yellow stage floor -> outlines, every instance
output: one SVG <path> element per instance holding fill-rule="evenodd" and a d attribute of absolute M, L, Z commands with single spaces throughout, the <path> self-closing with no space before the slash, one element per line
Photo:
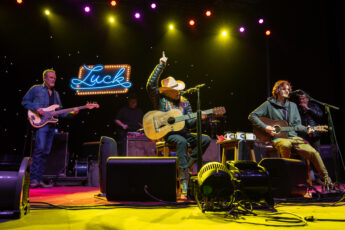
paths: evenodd
<path fill-rule="evenodd" d="M 316 230 L 317 229 L 345 229 L 345 222 L 333 221 L 323 221 L 307 222 L 307 225 L 302 226 L 302 222 L 297 223 L 292 220 L 288 222 L 279 222 L 273 221 L 267 216 L 270 212 L 258 211 L 254 211 L 261 216 L 240 216 L 239 220 L 231 217 L 226 217 L 224 213 L 202 213 L 196 205 L 192 205 L 185 207 L 176 206 L 174 207 L 118 207 L 100 206 L 96 209 L 91 209 L 87 206 L 86 210 L 44 209 L 42 210 L 32 209 L 29 214 L 18 220 L 12 220 L 1 223 L 0 230 L 11 229 L 26 229 L 30 230 L 43 229 L 111 229 L 170 229 L 174 230 L 191 229 L 199 230 L 208 229 L 222 229 L 226 230 L 243 229 L 280 229 L 290 227 Z M 110 203 L 93 197 L 98 191 L 94 189 L 89 189 L 83 192 L 81 188 L 74 190 L 70 193 L 59 192 L 43 189 L 30 198 L 31 202 L 38 201 L 42 201 L 52 203 L 58 205 L 64 205 L 69 204 L 74 205 L 97 205 L 108 204 Z M 280 212 L 289 212 L 302 217 L 313 216 L 317 219 L 345 219 L 345 203 L 341 203 L 336 206 L 331 206 L 327 203 L 325 208 L 319 204 L 310 205 L 306 206 L 301 204 L 276 205 L 276 209 Z M 279 216 L 292 218 L 295 216 L 288 214 L 284 214 Z M 87 198 L 95 202 L 87 202 Z"/>

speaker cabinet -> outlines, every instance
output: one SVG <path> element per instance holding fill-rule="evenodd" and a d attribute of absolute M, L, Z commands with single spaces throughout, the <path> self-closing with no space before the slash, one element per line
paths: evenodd
<path fill-rule="evenodd" d="M 109 157 L 107 163 L 106 196 L 109 201 L 157 201 L 151 197 L 153 196 L 161 200 L 174 202 L 176 201 L 177 179 L 177 157 Z"/>
<path fill-rule="evenodd" d="M 10 168 L 7 167 L 6 171 L 0 171 L 0 218 L 13 219 L 17 219 L 29 212 L 29 208 L 30 206 L 28 202 L 29 192 L 30 175 L 29 171 L 30 165 L 30 157 L 25 157 L 22 161 L 19 167 L 17 166 Z"/>
<path fill-rule="evenodd" d="M 66 176 L 66 171 L 68 159 L 68 133 L 56 133 L 54 136 L 53 142 L 50 154 L 47 159 L 45 173 L 44 171 L 44 176 Z"/>
<path fill-rule="evenodd" d="M 284 198 L 298 196 L 302 196 L 306 194 L 307 188 L 306 184 L 307 176 L 307 168 L 304 161 L 292 159 L 282 158 L 265 158 L 258 163 L 265 168 L 268 172 L 271 184 L 272 193 L 273 197 L 278 198 Z"/>
<path fill-rule="evenodd" d="M 117 156 L 117 144 L 113 138 L 102 136 L 100 140 L 99 152 L 98 155 L 99 174 L 99 178 L 100 192 L 105 194 L 106 190 L 106 179 L 107 169 L 106 167 L 107 159 L 112 156 Z"/>
<path fill-rule="evenodd" d="M 127 137 L 127 156 L 141 157 L 146 156 L 155 156 L 155 150 L 156 146 L 155 142 L 150 141 L 148 138 L 144 137 Z"/>

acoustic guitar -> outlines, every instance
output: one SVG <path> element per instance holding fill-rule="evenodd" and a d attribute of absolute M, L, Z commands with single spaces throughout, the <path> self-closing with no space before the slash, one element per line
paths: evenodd
<path fill-rule="evenodd" d="M 272 126 L 275 130 L 273 136 L 268 133 L 264 130 L 260 128 L 255 126 L 253 127 L 253 131 L 256 136 L 256 139 L 262 142 L 267 143 L 271 142 L 273 140 L 271 139 L 280 138 L 288 138 L 288 132 L 291 131 L 302 131 L 297 127 L 293 127 L 288 125 L 287 121 L 283 120 L 273 120 L 269 118 L 265 117 L 259 117 L 260 120 L 267 125 L 268 125 Z M 320 126 L 307 127 L 309 128 L 319 132 L 328 132 L 328 126 L 324 125 Z"/>
<path fill-rule="evenodd" d="M 153 140 L 157 140 L 163 137 L 167 134 L 172 131 L 178 131 L 182 130 L 185 126 L 185 121 L 191 119 L 197 118 L 197 113 L 194 113 L 183 115 L 181 111 L 177 109 L 175 109 L 165 112 L 156 110 L 147 112 L 143 118 L 143 127 L 145 134 L 149 139 Z M 207 114 L 213 114 L 217 116 L 223 115 L 226 111 L 224 107 L 217 107 L 212 109 L 202 111 L 202 113 Z"/>
<path fill-rule="evenodd" d="M 35 128 L 40 128 L 44 126 L 48 123 L 56 123 L 59 121 L 58 120 L 55 116 L 73 111 L 76 108 L 80 110 L 84 109 L 88 109 L 99 108 L 99 105 L 96 103 L 87 103 L 86 105 L 82 106 L 59 110 L 55 112 L 55 110 L 59 108 L 60 106 L 56 104 L 45 108 L 43 108 L 44 113 L 45 114 L 41 115 L 37 112 L 36 111 L 28 110 L 28 119 L 31 125 Z"/>

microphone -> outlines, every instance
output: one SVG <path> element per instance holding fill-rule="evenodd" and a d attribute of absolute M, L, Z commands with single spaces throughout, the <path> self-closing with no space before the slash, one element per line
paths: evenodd
<path fill-rule="evenodd" d="M 190 88 L 184 91 L 180 91 L 180 95 L 189 94 L 189 93 L 193 93 L 198 89 L 205 86 L 205 84 L 200 84 L 192 88 Z"/>
<path fill-rule="evenodd" d="M 289 93 L 289 96 L 300 96 L 304 94 L 307 94 L 302 90 L 299 89 L 295 90 Z"/>

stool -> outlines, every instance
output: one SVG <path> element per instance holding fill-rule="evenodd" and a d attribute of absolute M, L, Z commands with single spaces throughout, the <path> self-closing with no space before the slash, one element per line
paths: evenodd
<path fill-rule="evenodd" d="M 156 155 L 157 157 L 161 156 L 168 157 L 170 154 L 170 152 L 176 152 L 176 145 L 172 143 L 169 143 L 165 141 L 159 141 L 157 142 L 156 143 Z M 188 152 L 189 154 L 192 150 L 188 143 Z"/>
<path fill-rule="evenodd" d="M 223 164 L 226 164 L 227 159 L 226 158 L 226 151 L 229 150 L 234 150 L 234 159 L 235 161 L 239 160 L 239 142 L 242 140 L 226 140 L 222 141 L 219 141 L 215 144 L 218 144 L 223 148 L 222 153 L 222 158 L 221 160 Z M 256 162 L 256 159 L 253 147 L 254 143 L 254 141 L 248 141 L 247 139 L 246 144 L 247 146 L 250 150 L 251 160 L 255 162 Z"/>

